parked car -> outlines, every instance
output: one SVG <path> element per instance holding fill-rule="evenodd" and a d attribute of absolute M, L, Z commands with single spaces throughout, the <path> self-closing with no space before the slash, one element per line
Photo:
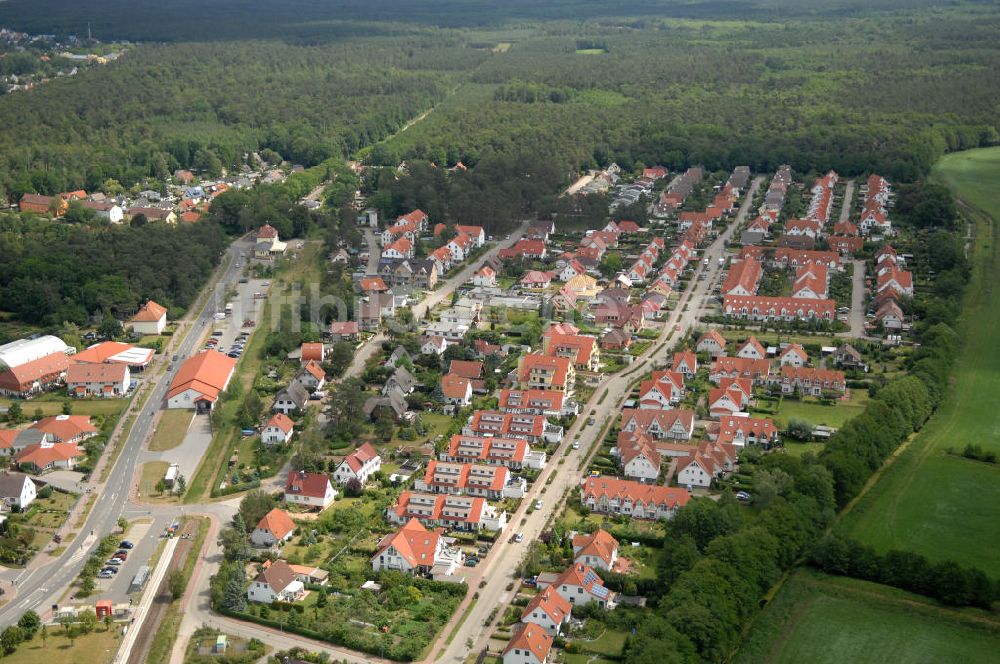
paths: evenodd
<path fill-rule="evenodd" d="M 109 579 L 113 577 L 113 575 L 107 568 L 102 570 L 97 574 L 97 578 L 102 579 Z"/>
<path fill-rule="evenodd" d="M 574 449 L 575 450 L 580 448 L 580 444 L 578 441 L 574 441 L 571 446 L 573 450 Z"/>
<path fill-rule="evenodd" d="M 524 534 L 520 532 L 516 534 L 514 539 L 516 543 L 522 543 L 524 538 Z"/>
<path fill-rule="evenodd" d="M 536 499 L 535 504 L 534 502 L 534 507 L 537 511 L 543 508 L 543 501 L 540 499 Z"/>
<path fill-rule="evenodd" d="M 130 550 L 134 548 L 134 544 L 131 542 L 127 540 L 123 540 L 119 545 L 119 549 L 121 549 Z"/>
<path fill-rule="evenodd" d="M 115 566 L 123 564 L 124 560 L 117 558 L 112 558 L 112 559 L 107 560 L 106 565 L 111 565 Z"/>

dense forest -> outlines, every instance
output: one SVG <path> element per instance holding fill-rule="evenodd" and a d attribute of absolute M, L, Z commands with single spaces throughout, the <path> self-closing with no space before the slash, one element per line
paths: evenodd
<path fill-rule="evenodd" d="M 223 28 L 212 40 L 199 32 L 234 8 L 222 0 L 199 7 L 197 23 L 184 16 L 182 34 L 172 34 L 173 15 L 190 3 L 141 3 L 111 38 L 145 25 L 149 38 L 185 40 L 185 44 L 141 44 L 116 63 L 0 102 L 0 198 L 92 187 L 112 177 L 128 185 L 182 167 L 203 167 L 206 154 L 227 166 L 239 164 L 250 150 L 268 148 L 304 166 L 359 154 L 375 164 L 395 165 L 402 159 L 472 166 L 500 154 L 511 163 L 529 156 L 558 172 L 560 185 L 576 170 L 617 161 L 627 167 L 658 162 L 679 169 L 698 162 L 714 169 L 746 164 L 765 172 L 784 162 L 804 172 L 834 168 L 848 175 L 876 169 L 895 180 L 916 180 L 945 151 L 997 143 L 996 110 L 1000 94 L 1000 13 L 994 5 L 969 3 L 903 11 L 887 0 L 859 9 L 847 1 L 823 0 L 795 8 L 779 0 L 714 3 L 655 0 L 628 6 L 629 19 L 610 19 L 622 5 L 568 0 L 557 3 L 517 3 L 498 9 L 475 0 L 416 5 L 388 0 L 373 3 L 300 1 L 308 20 L 272 3 L 240 2 L 230 19 L 248 35 L 270 34 L 281 39 L 226 41 Z M 0 24 L 54 32 L 79 15 L 62 0 L 30 2 L 0 2 Z M 472 6 L 488 28 L 454 27 Z M 535 22 L 502 23 L 533 14 L 530 4 L 546 5 Z M 542 20 L 563 10 L 581 21 Z M 400 133 L 405 124 L 431 108 L 433 112 Z"/>
<path fill-rule="evenodd" d="M 0 196 L 18 197 L 25 192 L 53 193 L 81 188 L 92 190 L 109 177 L 129 185 L 148 177 L 163 178 L 178 167 L 203 167 L 195 155 L 216 155 L 224 166 L 240 163 L 247 152 L 268 147 L 288 160 L 310 166 L 332 157 L 342 158 L 398 129 L 403 123 L 445 95 L 457 66 L 473 66 L 482 55 L 435 39 L 412 37 L 404 44 L 378 39 L 318 46 L 291 46 L 276 42 L 205 43 L 180 46 L 146 45 L 132 49 L 120 61 L 75 77 L 52 82 L 29 93 L 0 99 Z"/>
<path fill-rule="evenodd" d="M 15 314 L 21 321 L 42 326 L 58 326 L 65 322 L 83 325 L 91 323 L 91 316 L 109 312 L 123 317 L 134 312 L 143 299 L 151 298 L 172 309 L 172 316 L 192 303 L 226 246 L 225 235 L 217 224 L 197 224 L 174 228 L 161 224 L 97 228 L 11 215 L 0 215 L 0 300 L 3 310 Z"/>

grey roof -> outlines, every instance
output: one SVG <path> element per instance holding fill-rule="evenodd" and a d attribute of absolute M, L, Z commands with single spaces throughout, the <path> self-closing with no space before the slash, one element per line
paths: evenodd
<path fill-rule="evenodd" d="M 275 401 L 284 400 L 291 400 L 300 410 L 308 403 L 309 393 L 306 387 L 296 378 L 290 382 L 287 386 L 276 394 Z"/>
<path fill-rule="evenodd" d="M 397 346 L 391 354 L 386 363 L 387 366 L 395 366 L 400 359 L 404 357 L 408 359 L 412 363 L 413 359 L 406 349 L 401 346 Z"/>
<path fill-rule="evenodd" d="M 24 473 L 6 472 L 0 475 L 0 498 L 19 498 L 26 479 L 32 481 Z"/>
<path fill-rule="evenodd" d="M 366 416 L 370 418 L 375 410 L 380 407 L 386 407 L 392 409 L 397 418 L 402 416 L 407 410 L 405 398 L 401 391 L 397 388 L 393 388 L 389 390 L 387 395 L 368 398 L 363 407 Z"/>
<path fill-rule="evenodd" d="M 384 394 L 388 393 L 392 386 L 397 386 L 405 394 L 412 392 L 418 381 L 405 367 L 399 366 L 393 375 L 387 380 L 385 385 L 382 390 Z"/>

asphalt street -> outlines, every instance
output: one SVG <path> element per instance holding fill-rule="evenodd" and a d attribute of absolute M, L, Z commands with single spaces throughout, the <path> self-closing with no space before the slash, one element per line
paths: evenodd
<path fill-rule="evenodd" d="M 72 542 L 66 543 L 66 550 L 60 557 L 44 565 L 26 570 L 5 570 L 3 579 L 15 582 L 17 597 L 0 608 L 0 626 L 7 626 L 16 622 L 26 610 L 33 609 L 44 615 L 50 605 L 57 603 L 64 590 L 77 576 L 98 539 L 116 529 L 117 520 L 124 512 L 144 441 L 151 434 L 154 424 L 154 416 L 163 406 L 166 392 L 175 369 L 171 368 L 161 374 L 147 403 L 124 442 L 123 449 L 103 488 L 95 483 L 98 478 L 92 478 L 91 487 L 99 496 L 78 535 Z M 186 328 L 183 339 L 173 352 L 183 357 L 190 356 L 197 348 L 204 333 L 208 330 L 216 310 L 218 298 L 211 294 L 190 326 Z M 235 283 L 241 270 L 236 265 L 243 262 L 242 255 L 252 247 L 252 241 L 242 239 L 233 243 L 228 250 L 230 260 L 219 282 L 223 294 L 226 285 Z"/>

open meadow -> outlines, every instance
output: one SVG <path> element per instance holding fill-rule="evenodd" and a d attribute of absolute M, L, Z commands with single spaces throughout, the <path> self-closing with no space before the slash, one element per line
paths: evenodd
<path fill-rule="evenodd" d="M 794 574 L 755 622 L 745 643 L 733 661 L 737 664 L 789 664 L 805 662 L 812 664 L 856 664 L 892 662 L 923 663 L 960 661 L 969 664 L 994 662 L 1000 649 L 1000 623 L 983 612 L 951 610 L 939 607 L 918 596 L 876 584 L 800 570 Z"/>
<path fill-rule="evenodd" d="M 936 414 L 874 486 L 845 517 L 840 527 L 844 533 L 881 549 L 908 549 L 936 561 L 950 559 L 963 564 L 976 566 L 992 576 L 1000 576 L 1000 522 L 996 518 L 996 505 L 1000 503 L 1000 465 L 969 460 L 947 452 L 951 448 L 958 452 L 971 442 L 988 451 L 1000 452 L 1000 411 L 995 404 L 1000 390 L 1000 291 L 994 285 L 999 267 L 993 223 L 984 215 L 1000 220 L 1000 194 L 994 185 L 1000 177 L 1000 147 L 950 155 L 939 162 L 934 175 L 954 188 L 959 198 L 976 206 L 977 223 L 974 272 L 961 329 L 963 342 L 949 395 Z"/>

